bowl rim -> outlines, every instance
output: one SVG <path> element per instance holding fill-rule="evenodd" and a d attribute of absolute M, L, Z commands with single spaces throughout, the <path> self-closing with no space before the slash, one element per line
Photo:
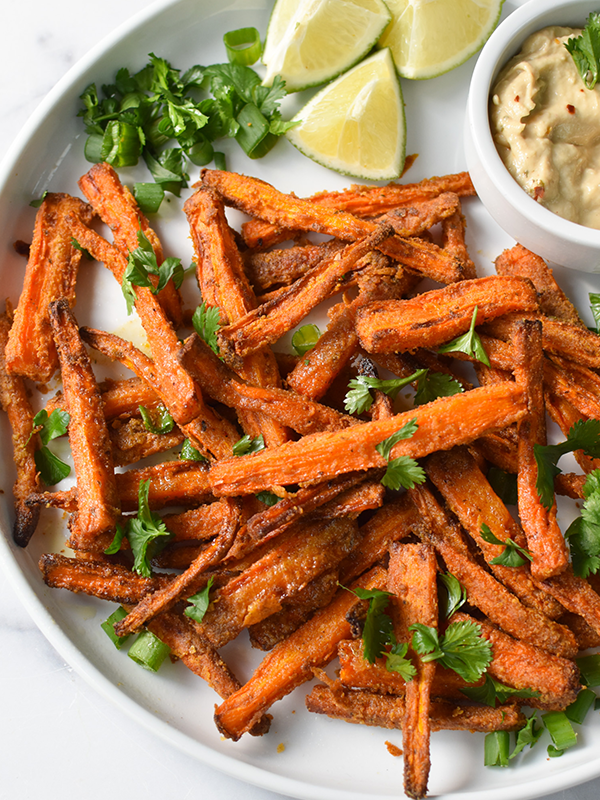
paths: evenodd
<path fill-rule="evenodd" d="M 589 13 L 600 10 L 600 0 L 531 0 L 513 12 L 494 30 L 481 52 L 473 71 L 467 103 L 467 119 L 470 130 L 471 145 L 475 149 L 479 162 L 484 165 L 490 179 L 505 198 L 530 224 L 575 245 L 600 249 L 600 231 L 565 219 L 536 202 L 517 182 L 509 172 L 498 153 L 491 134 L 488 109 L 490 92 L 495 79 L 508 60 L 519 51 L 525 39 L 534 32 L 550 25 L 572 26 L 577 18 L 587 19 Z"/>

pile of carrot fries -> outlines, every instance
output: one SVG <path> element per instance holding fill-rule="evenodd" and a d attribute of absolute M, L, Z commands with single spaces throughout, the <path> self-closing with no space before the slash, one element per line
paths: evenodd
<path fill-rule="evenodd" d="M 218 308 L 217 347 L 211 347 L 192 327 L 173 279 L 157 292 L 157 275 L 132 289 L 151 355 L 111 332 L 78 326 L 74 294 L 82 251 L 104 264 L 121 284 L 143 232 L 160 266 L 164 258 L 159 238 L 111 166 L 100 162 L 79 180 L 83 199 L 48 193 L 37 212 L 20 301 L 0 319 L 0 400 L 12 426 L 16 467 L 14 539 L 25 548 L 47 505 L 69 512 L 69 555 L 48 553 L 39 560 L 42 577 L 49 586 L 92 595 L 123 605 L 128 613 L 114 627 L 118 637 L 148 629 L 171 648 L 171 654 L 208 683 L 222 699 L 215 712 L 216 727 L 228 739 L 268 732 L 272 704 L 315 675 L 323 680 L 307 695 L 308 710 L 355 723 L 403 729 L 405 792 L 416 798 L 427 795 L 431 730 L 516 731 L 526 725 L 521 706 L 560 711 L 573 702 L 581 688 L 575 657 L 581 650 L 600 644 L 600 581 L 575 576 L 553 503 L 549 509 L 538 496 L 535 446 L 545 444 L 547 416 L 567 435 L 576 421 L 600 418 L 600 337 L 588 330 L 541 258 L 518 245 L 497 256 L 495 276 L 478 277 L 465 243 L 461 198 L 475 193 L 466 173 L 401 185 L 357 186 L 300 200 L 252 177 L 206 169 L 184 206 L 195 251 L 199 303 Z M 421 624 L 440 631 L 458 621 L 473 622 L 492 650 L 488 676 L 526 694 L 492 708 L 467 699 L 465 679 L 411 649 L 411 626 Z M 69 412 L 68 433 L 76 476 L 76 488 L 49 490 L 42 485 L 34 455 L 42 446 L 30 400 L 30 383 L 44 385 L 59 369 L 63 388 L 45 407 Z M 367 604 L 354 590 L 387 590 L 395 642 L 405 642 L 416 674 L 409 681 L 387 668 L 385 654 L 368 661 L 361 638 Z M 137 513 L 140 484 L 147 481 L 151 512 L 164 511 L 165 545 L 153 553 L 150 573 L 135 568 L 132 543 L 124 536 L 117 551 L 107 555 L 116 534 Z M 277 343 L 324 301 L 330 302 L 328 327 L 302 355 L 278 352 Z M 218 651 L 246 628 L 253 646 L 268 652 L 248 682 L 241 684 Z M 442 376 L 453 393 L 416 403 L 411 393 L 386 393 L 382 379 L 409 378 L 416 390 L 424 374 Z M 467 603 L 448 620 L 442 618 L 438 590 L 440 573 L 451 573 L 463 587 Z M 381 482 L 392 459 L 417 459 L 424 478 L 394 491 Z M 600 466 L 596 459 L 577 451 L 581 474 L 558 474 L 555 493 L 582 499 L 585 475 Z M 134 374 L 130 379 L 97 383 L 89 350 L 121 363 Z M 490 483 L 490 469 L 516 478 L 519 521 Z M 370 401 L 359 413 L 350 413 L 343 399 L 359 379 L 371 378 Z M 201 622 L 185 614 L 189 598 L 210 587 L 210 603 Z M 478 335 L 487 359 L 448 346 L 471 330 Z M 529 555 L 518 567 L 496 562 L 509 539 Z M 174 423 L 164 434 L 146 426 L 139 407 L 151 415 L 166 410 Z M 383 455 L 377 446 L 408 425 L 412 432 Z M 229 226 L 226 206 L 250 215 L 238 233 Z M 152 467 L 137 462 L 163 451 L 170 458 Z M 112 242 L 96 231 L 95 220 L 109 226 Z M 322 669 L 339 657 L 335 680 Z M 195 455 L 172 460 L 182 447 Z M 243 436 L 250 452 L 237 456 Z M 316 244 L 312 232 L 329 237 Z"/>

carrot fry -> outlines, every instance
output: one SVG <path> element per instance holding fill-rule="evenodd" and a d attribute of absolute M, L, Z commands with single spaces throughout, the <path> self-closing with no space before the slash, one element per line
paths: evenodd
<path fill-rule="evenodd" d="M 425 468 L 429 477 L 445 499 L 450 509 L 458 518 L 461 524 L 477 544 L 494 574 L 520 598 L 525 605 L 535 608 L 550 618 L 557 618 L 563 611 L 563 607 L 535 585 L 527 565 L 512 567 L 491 563 L 504 552 L 504 546 L 488 542 L 481 536 L 482 526 L 486 525 L 500 541 L 515 540 L 520 547 L 526 544 L 523 532 L 504 504 L 496 494 L 468 451 L 463 448 L 456 448 L 451 451 L 435 453 L 427 459 Z"/>
<path fill-rule="evenodd" d="M 39 566 L 45 583 L 52 588 L 64 588 L 76 593 L 82 593 L 125 605 L 138 603 L 148 592 L 153 592 L 166 585 L 173 579 L 169 576 L 155 575 L 150 578 L 139 576 L 120 564 L 111 564 L 95 560 L 91 561 L 83 558 L 71 558 L 57 554 L 48 553 L 40 557 Z"/>
<path fill-rule="evenodd" d="M 208 540 L 218 535 L 221 530 L 231 527 L 234 519 L 239 520 L 239 510 L 237 506 L 227 499 L 221 499 L 215 502 L 210 503 L 176 514 L 164 515 L 163 521 L 168 530 L 173 534 L 172 543 L 194 543 Z"/>
<path fill-rule="evenodd" d="M 240 378 L 225 365 L 201 339 L 196 333 L 186 340 L 179 357 L 182 364 L 200 386 L 203 392 L 214 400 L 234 408 L 261 413 L 261 417 L 269 416 L 302 434 L 307 434 L 325 430 L 337 430 L 356 424 L 355 419 L 292 392 L 275 388 L 263 388 L 249 383 Z"/>
<path fill-rule="evenodd" d="M 507 633 L 548 651 L 566 657 L 571 657 L 578 651 L 575 639 L 569 630 L 549 619 L 536 609 L 527 607 L 473 559 L 457 524 L 439 504 L 429 489 L 423 485 L 410 490 L 411 496 L 422 516 L 424 524 L 415 531 L 422 540 L 433 545 L 443 558 L 447 568 L 466 589 L 469 602 L 477 607 Z"/>
<path fill-rule="evenodd" d="M 453 192 L 461 196 L 474 195 L 474 189 L 467 172 L 449 175 L 438 178 L 427 179 L 416 184 L 403 184 L 391 183 L 384 187 L 355 185 L 340 192 L 325 191 L 312 196 L 309 201 L 338 210 L 349 212 L 359 217 L 375 216 L 398 207 L 408 205 L 434 197 L 443 192 Z M 249 248 L 265 248 L 290 236 L 290 230 L 279 231 L 275 226 L 261 220 L 254 219 L 242 224 L 242 233 Z"/>
<path fill-rule="evenodd" d="M 156 391 L 175 418 L 176 416 L 170 404 L 172 399 L 170 391 L 165 391 L 159 372 L 159 366 L 140 351 L 131 343 L 113 334 L 82 327 L 81 336 L 87 344 L 114 360 L 118 360 L 146 381 Z M 187 422 L 179 423 L 179 427 L 192 441 L 202 454 L 209 458 L 224 457 L 231 454 L 233 446 L 239 437 L 233 425 L 219 416 L 200 399 L 200 391 L 194 390 L 199 413 Z M 195 388 L 191 376 L 178 365 L 178 369 Z"/>
<path fill-rule="evenodd" d="M 482 636 L 492 643 L 493 659 L 488 670 L 491 675 L 499 681 L 515 688 L 532 690 L 539 693 L 540 697 L 527 699 L 527 704 L 537 708 L 561 710 L 573 702 L 580 689 L 579 672 L 575 663 L 568 659 L 549 653 L 523 641 L 518 641 L 504 633 L 485 621 L 477 620 L 459 611 L 452 617 L 453 621 L 468 621 L 475 622 L 480 626 Z"/>
<path fill-rule="evenodd" d="M 229 739 L 238 740 L 270 707 L 273 703 L 290 693 L 293 689 L 312 678 L 314 668 L 323 666 L 335 656 L 338 643 L 342 640 L 350 637 L 351 629 L 345 615 L 359 602 L 353 593 L 340 588 L 331 603 L 319 611 L 306 623 L 273 649 L 260 664 L 249 681 L 215 710 L 215 721 L 220 732 Z M 376 568 L 359 580 L 359 585 L 365 588 L 381 588 L 385 585 L 386 573 L 382 568 Z"/>
<path fill-rule="evenodd" d="M 161 400 L 147 382 L 137 377 L 128 379 L 103 381 L 99 386 L 101 393 L 105 419 L 109 422 L 119 417 L 127 417 L 138 414 L 140 405 L 150 409 L 154 408 L 160 404 Z M 56 407 L 68 411 L 63 393 L 58 391 L 57 394 L 47 402 L 45 407 L 49 416 Z"/>
<path fill-rule="evenodd" d="M 468 253 L 465 241 L 465 235 L 466 223 L 460 208 L 442 221 L 442 245 L 443 249 L 460 259 L 464 266 L 464 275 L 465 279 L 473 279 L 477 277 L 475 266 Z"/>
<path fill-rule="evenodd" d="M 518 505 L 521 522 L 532 558 L 531 572 L 535 579 L 543 580 L 564 571 L 569 563 L 568 549 L 556 519 L 556 504 L 549 510 L 541 503 L 536 486 L 538 470 L 534 452 L 535 444 L 546 444 L 545 409 L 543 387 L 543 362 L 541 326 L 538 320 L 525 320 L 516 326 L 514 344 L 516 357 L 515 379 L 525 388 L 529 414 L 518 423 Z"/>
<path fill-rule="evenodd" d="M 568 610 L 581 616 L 596 633 L 600 635 L 600 595 L 583 579 L 574 575 L 570 565 L 564 572 L 559 575 L 551 577 L 541 582 L 541 587 L 554 597 Z"/>
<path fill-rule="evenodd" d="M 75 301 L 75 284 L 82 253 L 73 245 L 69 219 L 71 214 L 86 223 L 90 223 L 93 215 L 92 209 L 80 200 L 64 194 L 47 194 L 37 213 L 34 231 L 27 264 L 23 289 L 15 314 L 6 349 L 6 364 L 9 372 L 43 384 L 49 380 L 58 367 L 58 360 L 49 319 L 48 306 L 51 301 L 64 296 L 73 305 Z"/>
<path fill-rule="evenodd" d="M 322 522 L 298 523 L 279 538 L 263 556 L 218 591 L 204 618 L 201 627 L 204 634 L 215 647 L 221 647 L 236 636 L 243 628 L 261 621 L 271 614 L 280 610 L 282 602 L 292 596 L 320 574 L 333 568 L 350 552 L 358 541 L 357 523 L 344 519 Z"/>
<path fill-rule="evenodd" d="M 579 411 L 583 417 L 600 418 L 600 377 L 591 369 L 579 365 L 555 355 L 544 360 L 544 385 L 547 392 L 558 395 L 565 399 Z"/>
<path fill-rule="evenodd" d="M 333 690 L 326 686 L 316 685 L 305 699 L 308 710 L 352 723 L 369 725 L 392 729 L 402 729 L 405 716 L 404 698 L 361 691 L 347 691 L 340 687 Z M 430 708 L 430 726 L 432 731 L 443 730 L 462 730 L 488 732 L 499 730 L 516 731 L 523 727 L 526 721 L 524 716 L 517 706 L 509 704 L 497 708 L 433 699 Z"/>
<path fill-rule="evenodd" d="M 216 192 L 204 186 L 187 200 L 184 206 L 196 252 L 198 281 L 203 298 L 208 304 L 219 306 L 225 322 L 234 323 L 256 307 L 256 298 L 245 274 L 241 257 L 225 216 L 224 207 Z M 275 357 L 270 348 L 264 348 L 245 358 L 238 373 L 250 382 L 262 387 L 280 388 L 281 382 Z M 241 416 L 241 422 L 246 432 L 253 436 L 263 434 L 267 446 L 278 446 L 289 438 L 285 428 L 278 421 L 266 416 L 259 410 L 248 413 L 244 410 Z"/>
<path fill-rule="evenodd" d="M 375 227 L 367 236 L 348 246 L 342 251 L 307 273 L 273 301 L 267 303 L 248 313 L 219 331 L 219 344 L 231 359 L 251 353 L 263 346 L 277 341 L 283 334 L 297 325 L 311 309 L 339 289 L 342 278 L 360 264 L 367 266 L 367 261 L 360 261 L 394 232 L 388 224 Z"/>
<path fill-rule="evenodd" d="M 399 619 L 395 626 L 396 638 L 400 641 L 408 641 L 410 625 L 420 623 L 438 629 L 437 574 L 437 565 L 435 553 L 432 547 L 426 544 L 396 544 L 391 547 L 388 577 L 388 590 L 393 593 Z M 435 662 L 424 663 L 418 654 L 413 654 L 413 662 L 417 671 L 415 677 L 406 684 L 403 729 L 404 767 L 404 790 L 409 797 L 421 798 L 426 795 L 430 764 L 429 744 L 430 740 L 430 726 L 431 690 L 436 668 Z"/>
<path fill-rule="evenodd" d="M 540 306 L 542 313 L 550 317 L 584 328 L 586 328 L 574 306 L 557 284 L 551 270 L 542 258 L 528 250 L 518 243 L 512 248 L 504 251 L 495 261 L 496 272 L 501 275 L 529 278 L 534 285 L 538 294 Z"/>
<path fill-rule="evenodd" d="M 243 255 L 244 269 L 256 291 L 261 292 L 277 285 L 288 286 L 322 261 L 344 247 L 344 243 L 334 239 L 318 244 L 295 245 L 294 247 L 270 251 L 265 253 L 248 250 Z"/>
<path fill-rule="evenodd" d="M 158 300 L 147 287 L 133 287 L 136 295 L 135 307 L 139 315 L 147 337 L 160 387 L 160 393 L 165 404 L 178 424 L 185 424 L 202 412 L 201 403 L 191 379 L 176 361 L 175 355 L 179 347 L 179 342 L 175 331 L 166 316 Z M 128 260 L 117 248 L 71 215 L 71 232 L 81 246 L 88 250 L 96 260 L 103 262 L 113 273 L 118 282 L 121 284 Z"/>
<path fill-rule="evenodd" d="M 466 393 L 439 399 L 388 419 L 363 423 L 341 431 L 313 434 L 300 440 L 247 456 L 222 460 L 211 467 L 210 480 L 216 496 L 256 493 L 273 486 L 307 482 L 311 483 L 324 481 L 352 471 L 385 466 L 386 462 L 374 447 L 413 419 L 418 427 L 413 437 L 400 442 L 392 449 L 392 457 L 403 455 L 419 458 L 439 449 L 448 449 L 454 445 L 467 443 L 491 429 L 502 428 L 520 418 L 523 413 L 522 389 L 518 385 L 506 383 L 497 386 L 478 388 Z"/>
<path fill-rule="evenodd" d="M 224 197 L 224 202 L 252 215 L 284 228 L 293 225 L 296 229 L 309 230 L 330 235 L 345 241 L 354 241 L 372 234 L 377 227 L 377 223 L 364 220 L 342 211 L 331 211 L 325 206 L 280 193 L 267 183 L 258 179 L 215 170 L 203 170 L 201 174 L 202 182 L 216 189 Z M 434 245 L 417 238 L 403 239 L 394 235 L 381 245 L 381 250 L 402 264 L 441 282 L 447 283 L 462 279 L 463 269 L 461 262 Z"/>
<path fill-rule="evenodd" d="M 12 433 L 13 456 L 16 469 L 16 478 L 13 488 L 15 516 L 13 527 L 13 539 L 19 546 L 24 547 L 28 544 L 36 528 L 40 512 L 40 507 L 26 505 L 26 500 L 30 494 L 39 490 L 40 486 L 37 469 L 34 458 L 34 453 L 40 446 L 39 436 L 35 433 L 32 437 L 34 415 L 32 410 L 24 380 L 19 376 L 15 376 L 8 373 L 4 354 L 11 324 L 10 315 L 6 312 L 0 316 L 0 405 L 7 414 Z"/>
<path fill-rule="evenodd" d="M 65 396 L 70 410 L 69 437 L 77 479 L 78 503 L 77 513 L 70 520 L 70 546 L 76 549 L 91 551 L 102 551 L 111 543 L 120 514 L 120 504 L 114 472 L 109 435 L 103 415 L 101 398 L 86 350 L 79 336 L 77 324 L 65 298 L 50 303 L 50 318 L 60 363 Z"/>
<path fill-rule="evenodd" d="M 358 310 L 356 317 L 357 332 L 362 345 L 368 352 L 382 352 L 411 351 L 418 347 L 434 347 L 447 342 L 468 330 L 476 307 L 478 325 L 516 310 L 535 311 L 537 307 L 536 293 L 528 280 L 491 276 L 467 281 L 463 281 L 441 289 L 431 291 L 408 300 L 393 300 L 370 303 Z"/>
<path fill-rule="evenodd" d="M 164 259 L 162 246 L 156 233 L 150 226 L 148 220 L 139 208 L 136 201 L 127 188 L 122 185 L 116 172 L 108 163 L 101 162 L 94 165 L 78 182 L 80 188 L 98 215 L 112 229 L 115 245 L 127 257 L 129 252 L 137 249 L 139 245 L 137 234 L 140 229 L 150 242 L 160 267 Z M 180 294 L 171 279 L 158 294 L 158 298 L 167 315 L 175 327 L 180 327 L 182 319 L 182 310 Z M 159 279 L 155 276 L 150 276 L 155 284 Z"/>
<path fill-rule="evenodd" d="M 109 428 L 109 435 L 111 440 L 113 464 L 117 466 L 124 466 L 138 461 L 151 455 L 163 452 L 182 444 L 185 438 L 184 434 L 175 426 L 170 433 L 156 434 L 147 430 L 143 421 L 138 418 L 132 418 L 124 422 L 115 420 Z"/>

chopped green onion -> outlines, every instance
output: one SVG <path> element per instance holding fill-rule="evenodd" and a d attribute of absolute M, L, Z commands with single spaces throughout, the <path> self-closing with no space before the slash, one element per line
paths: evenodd
<path fill-rule="evenodd" d="M 577 735 L 564 711 L 551 711 L 542 715 L 542 720 L 552 739 L 553 745 L 548 746 L 548 754 L 552 757 L 556 757 L 561 754 L 565 750 L 573 746 L 577 743 Z"/>
<path fill-rule="evenodd" d="M 262 48 L 260 39 L 260 35 L 257 29 L 253 27 L 246 27 L 230 31 L 223 36 L 223 40 L 227 53 L 229 62 L 235 64 L 239 64 L 247 66 L 254 64 L 260 57 L 262 53 Z"/>
<path fill-rule="evenodd" d="M 589 689 L 582 689 L 577 696 L 576 700 L 565 709 L 565 713 L 569 720 L 578 724 L 582 724 L 587 714 L 595 702 L 596 696 L 594 692 Z"/>
<path fill-rule="evenodd" d="M 117 649 L 121 649 L 124 644 L 129 637 L 129 635 L 121 637 L 116 634 L 113 626 L 127 616 L 127 611 L 120 605 L 105 621 L 101 623 L 101 627 L 113 643 Z"/>
<path fill-rule="evenodd" d="M 138 664 L 149 671 L 157 672 L 164 660 L 170 654 L 170 648 L 149 631 L 142 631 L 129 649 L 128 656 Z"/>
<path fill-rule="evenodd" d="M 197 461 L 199 462 L 207 460 L 198 449 L 195 448 L 191 443 L 189 439 L 185 439 L 182 445 L 180 456 L 180 460 Z"/>
<path fill-rule="evenodd" d="M 214 159 L 215 169 L 223 171 L 226 171 L 227 168 L 226 163 L 226 157 L 224 153 L 219 151 L 215 151 L 213 161 Z"/>
<path fill-rule="evenodd" d="M 202 139 L 185 150 L 186 154 L 192 163 L 197 166 L 204 166 L 214 159 L 214 150 L 212 144 L 206 139 Z"/>
<path fill-rule="evenodd" d="M 118 120 L 113 120 L 108 123 L 103 137 L 101 149 L 101 159 L 111 164 L 116 168 L 135 166 L 138 162 L 141 151 L 141 145 L 138 127 Z"/>
<path fill-rule="evenodd" d="M 270 132 L 270 123 L 254 103 L 247 103 L 240 111 L 236 118 L 240 128 L 234 137 L 246 154 L 253 159 L 261 158 L 269 152 L 278 141 L 278 137 Z"/>
<path fill-rule="evenodd" d="M 507 767 L 509 763 L 510 737 L 508 731 L 495 731 L 485 735 L 484 746 L 484 765 L 491 767 L 499 766 L 500 767 Z"/>
<path fill-rule="evenodd" d="M 157 213 L 164 197 L 164 189 L 161 184 L 146 182 L 134 183 L 133 189 L 133 193 L 137 203 L 141 210 L 144 214 Z"/>
<path fill-rule="evenodd" d="M 575 660 L 580 671 L 581 681 L 582 684 L 587 687 L 600 686 L 600 654 L 591 654 L 593 655 L 584 656 Z"/>
<path fill-rule="evenodd" d="M 44 200 L 48 193 L 48 190 L 44 190 L 44 191 L 41 196 L 37 199 L 32 200 L 29 204 L 31 208 L 32 207 L 35 208 L 39 208 L 42 204 Z"/>
<path fill-rule="evenodd" d="M 313 324 L 306 324 L 294 332 L 292 339 L 292 346 L 298 355 L 301 356 L 313 349 L 321 335 L 319 328 Z"/>

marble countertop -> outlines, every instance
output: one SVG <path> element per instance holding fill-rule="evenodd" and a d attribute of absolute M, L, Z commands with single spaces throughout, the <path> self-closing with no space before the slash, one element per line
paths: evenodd
<path fill-rule="evenodd" d="M 7 579 L 0 581 L 0 633 L 3 657 L 0 661 L 0 746 L 2 768 L 0 799 L 27 800 L 42 796 L 50 800 L 130 798 L 145 796 L 188 799 L 196 796 L 225 798 L 244 797 L 250 800 L 276 800 L 280 795 L 242 783 L 192 759 L 147 732 L 89 687 L 50 645 L 31 620 Z M 0 29 L 0 48 L 5 66 L 0 91 L 2 122 L 0 129 L 0 155 L 4 154 L 14 137 L 48 91 L 76 61 L 115 27 L 145 7 L 148 0 L 106 0 L 94 7 L 74 0 L 32 1 L 6 4 Z M 581 786 L 549 796 L 545 800 L 596 800 L 600 795 L 600 778 Z"/>

